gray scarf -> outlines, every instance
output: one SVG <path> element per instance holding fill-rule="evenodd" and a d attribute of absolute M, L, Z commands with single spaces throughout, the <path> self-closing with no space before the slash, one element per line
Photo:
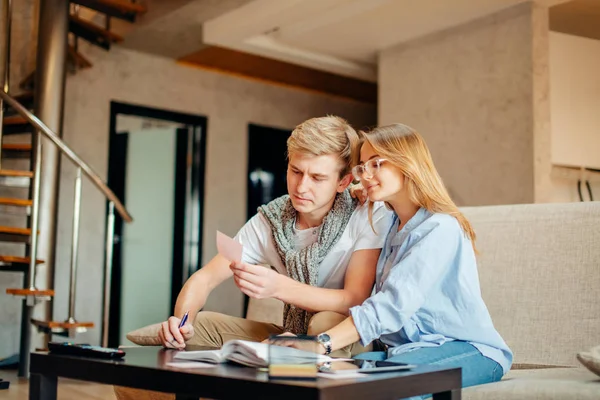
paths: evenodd
<path fill-rule="evenodd" d="M 357 201 L 352 198 L 348 190 L 336 195 L 333 206 L 325 217 L 322 224 L 317 241 L 313 244 L 297 252 L 294 246 L 294 227 L 296 219 L 296 213 L 288 194 L 280 197 L 258 208 L 259 212 L 263 214 L 271 226 L 273 238 L 279 255 L 287 270 L 289 276 L 299 282 L 313 286 L 317 286 L 319 265 L 341 237 L 351 216 L 357 205 Z M 285 330 L 297 334 L 306 334 L 309 320 L 314 314 L 290 304 L 285 304 L 284 308 L 283 323 Z"/>

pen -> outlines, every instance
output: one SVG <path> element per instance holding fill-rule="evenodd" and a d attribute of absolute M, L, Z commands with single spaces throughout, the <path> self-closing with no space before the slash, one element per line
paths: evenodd
<path fill-rule="evenodd" d="M 186 311 L 183 317 L 182 318 L 178 328 L 182 328 L 185 324 L 187 322 L 189 311 Z"/>

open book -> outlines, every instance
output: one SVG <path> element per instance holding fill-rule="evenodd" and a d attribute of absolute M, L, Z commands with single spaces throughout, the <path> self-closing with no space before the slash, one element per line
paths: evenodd
<path fill-rule="evenodd" d="M 174 360 L 199 361 L 213 363 L 223 363 L 229 361 L 252 367 L 267 367 L 269 363 L 269 345 L 264 343 L 260 343 L 242 340 L 233 340 L 224 344 L 220 350 L 188 351 L 180 351 L 174 356 Z M 284 358 L 296 364 L 312 363 L 332 361 L 331 357 L 289 347 L 284 347 L 278 346 L 276 354 L 278 358 Z"/>

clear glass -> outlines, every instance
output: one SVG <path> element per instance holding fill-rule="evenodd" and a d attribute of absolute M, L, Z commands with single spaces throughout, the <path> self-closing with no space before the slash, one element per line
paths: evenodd
<path fill-rule="evenodd" d="M 354 166 L 351 172 L 356 180 L 360 181 L 364 178 L 365 172 L 369 177 L 373 177 L 379 170 L 382 162 L 387 161 L 381 158 L 379 159 L 373 159 L 369 160 L 363 164 Z"/>
<path fill-rule="evenodd" d="M 318 350 L 322 347 L 317 341 L 315 336 L 302 335 L 300 336 L 294 336 L 272 335 L 269 339 L 269 362 L 268 369 L 270 378 L 287 379 L 316 379 L 317 375 L 317 364 L 319 360 Z"/>

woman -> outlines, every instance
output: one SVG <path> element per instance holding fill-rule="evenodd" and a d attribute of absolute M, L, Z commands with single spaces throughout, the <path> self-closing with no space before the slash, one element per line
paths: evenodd
<path fill-rule="evenodd" d="M 367 133 L 362 133 L 363 139 L 359 164 L 353 168 L 353 175 L 365 187 L 370 202 L 383 201 L 394 211 L 393 220 L 378 262 L 374 295 L 363 303 L 350 309 L 350 317 L 338 325 L 318 336 L 323 354 L 341 348 L 360 339 L 364 346 L 377 339 L 387 347 L 387 360 L 413 364 L 431 364 L 462 368 L 463 387 L 497 381 L 509 370 L 512 363 L 512 353 L 495 328 L 481 296 L 476 262 L 475 234 L 471 226 L 450 198 L 434 165 L 429 151 L 422 137 L 410 127 L 400 124 L 378 127 Z M 386 353 L 364 353 L 357 358 L 366 359 L 386 359 Z"/>

